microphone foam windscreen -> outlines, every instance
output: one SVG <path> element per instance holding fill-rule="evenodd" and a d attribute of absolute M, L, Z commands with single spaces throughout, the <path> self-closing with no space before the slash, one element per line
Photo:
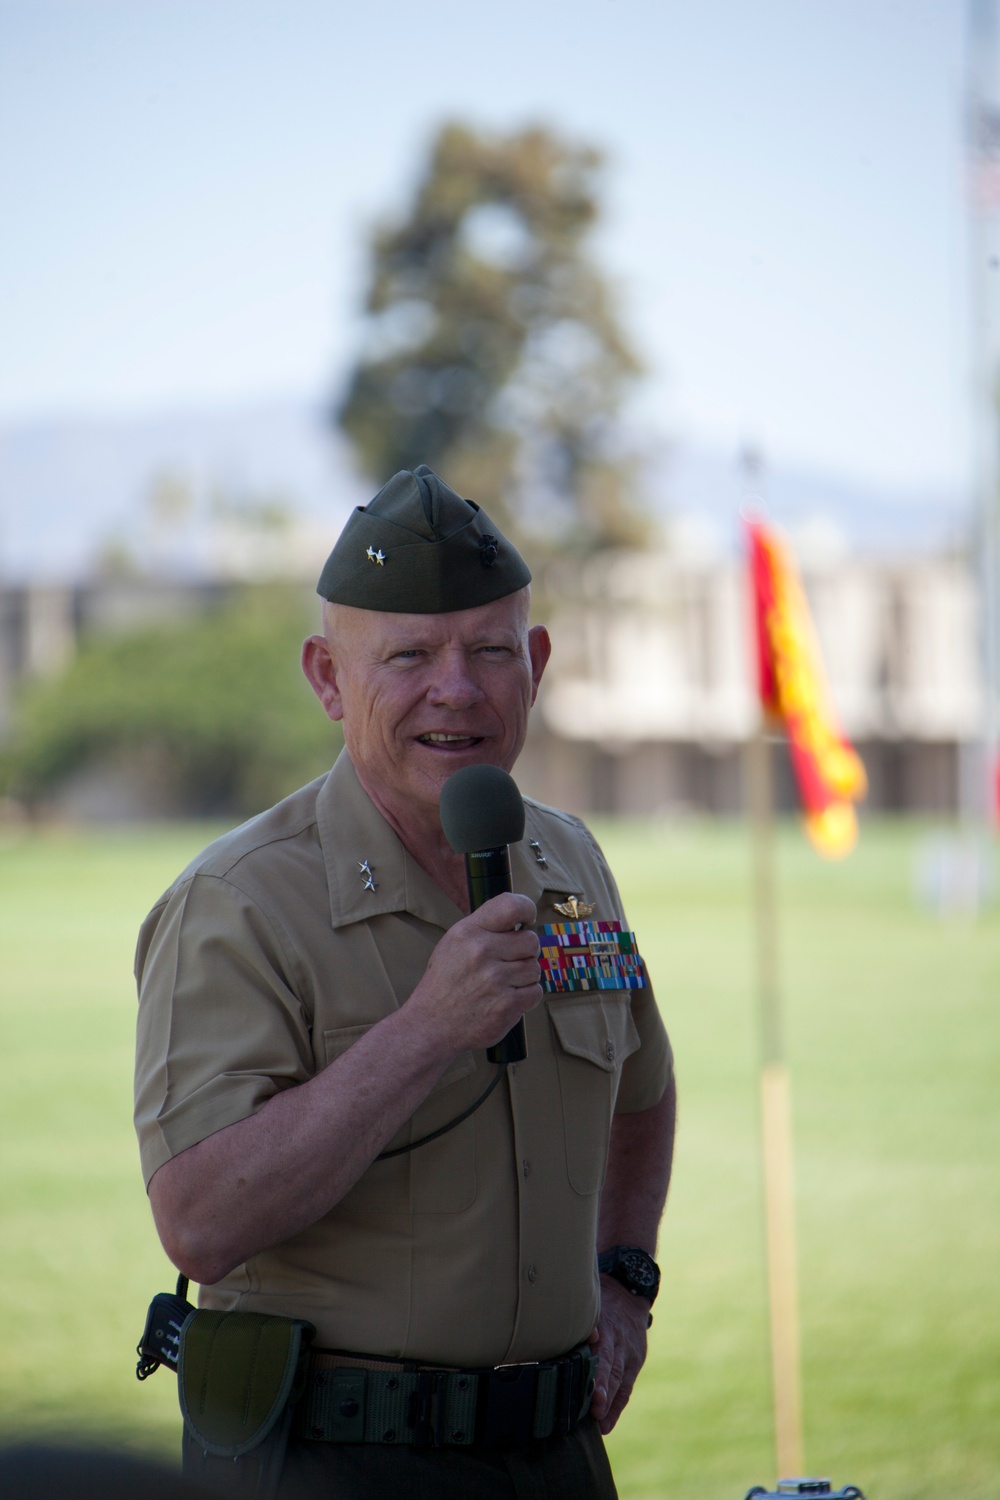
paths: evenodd
<path fill-rule="evenodd" d="M 440 800 L 440 814 L 443 830 L 454 851 L 461 854 L 490 849 L 518 842 L 523 838 L 525 823 L 523 799 L 514 780 L 499 767 L 487 764 L 466 766 L 453 774 L 443 785 Z"/>

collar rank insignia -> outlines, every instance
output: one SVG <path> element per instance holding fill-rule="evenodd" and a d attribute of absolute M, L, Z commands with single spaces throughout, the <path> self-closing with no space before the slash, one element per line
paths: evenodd
<path fill-rule="evenodd" d="M 644 963 L 637 949 L 635 935 L 618 921 L 602 922 L 575 921 L 542 926 L 537 930 L 540 942 L 541 987 L 544 993 L 552 994 L 599 990 L 641 989 L 647 986 Z"/>
<path fill-rule="evenodd" d="M 368 891 L 374 891 L 378 888 L 373 877 L 373 873 L 368 860 L 358 861 L 359 875 L 363 882 L 363 890 Z"/>
<path fill-rule="evenodd" d="M 564 903 L 552 903 L 555 911 L 574 920 L 590 916 L 595 909 L 595 904 L 583 901 L 574 894 L 569 896 Z"/>

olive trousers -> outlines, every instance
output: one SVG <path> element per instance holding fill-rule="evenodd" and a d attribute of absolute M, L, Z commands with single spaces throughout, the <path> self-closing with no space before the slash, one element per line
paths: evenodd
<path fill-rule="evenodd" d="M 277 1500 L 409 1500 L 617 1500 L 617 1492 L 600 1432 L 594 1420 L 587 1418 L 568 1436 L 541 1440 L 517 1449 L 421 1448 L 375 1444 L 358 1445 L 295 1441 L 288 1446 Z"/>

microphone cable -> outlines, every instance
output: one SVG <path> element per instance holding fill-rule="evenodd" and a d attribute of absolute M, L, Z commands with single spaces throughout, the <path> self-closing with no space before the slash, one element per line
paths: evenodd
<path fill-rule="evenodd" d="M 435 1140 L 448 1133 L 473 1115 L 486 1101 L 495 1089 L 506 1071 L 508 1065 L 504 1063 L 496 1071 L 485 1091 L 465 1110 L 446 1124 L 418 1139 L 403 1146 L 379 1153 L 373 1160 L 377 1161 L 390 1159 L 407 1153 Z"/>

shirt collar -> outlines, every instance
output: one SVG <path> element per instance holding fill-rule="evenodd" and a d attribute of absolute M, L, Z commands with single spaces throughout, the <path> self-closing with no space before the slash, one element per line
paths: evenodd
<path fill-rule="evenodd" d="M 317 798 L 316 814 L 330 897 L 331 921 L 334 929 L 386 913 L 406 911 L 445 930 L 461 917 L 461 913 L 409 854 L 359 782 L 355 769 L 345 749 L 339 756 Z M 366 863 L 375 889 L 367 889 Z"/>
<path fill-rule="evenodd" d="M 409 854 L 359 782 L 355 769 L 345 749 L 339 756 L 317 797 L 316 814 L 330 897 L 331 921 L 334 929 L 388 913 L 404 911 L 446 930 L 463 914 Z M 513 890 L 530 896 L 537 906 L 539 923 L 553 920 L 552 899 L 584 894 L 578 881 L 547 845 L 541 811 L 531 801 L 525 803 L 526 823 L 524 839 L 510 847 Z M 368 889 L 365 864 L 376 889 Z M 530 840 L 537 841 L 537 853 Z"/>

